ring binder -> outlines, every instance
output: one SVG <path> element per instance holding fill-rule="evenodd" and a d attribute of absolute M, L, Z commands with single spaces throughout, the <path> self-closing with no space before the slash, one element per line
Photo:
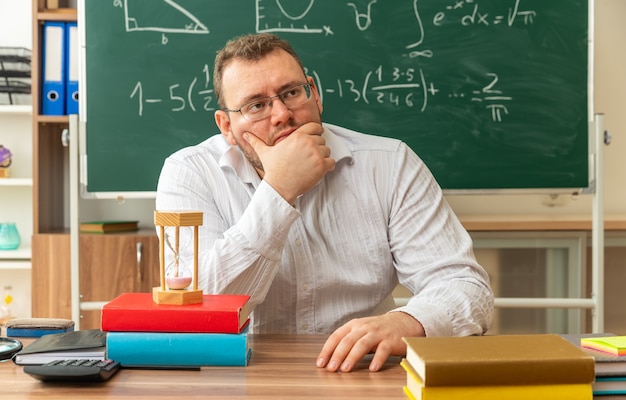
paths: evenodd
<path fill-rule="evenodd" d="M 43 115 L 65 115 L 65 87 L 66 73 L 64 60 L 66 43 L 65 34 L 65 22 L 47 21 L 43 27 L 43 40 L 44 44 L 43 57 L 42 80 L 42 102 L 41 107 Z"/>
<path fill-rule="evenodd" d="M 67 45 L 66 50 L 67 57 L 65 57 L 66 63 L 67 80 L 65 96 L 66 114 L 78 114 L 79 89 L 78 88 L 79 71 L 78 64 L 79 49 L 78 44 L 78 37 L 77 22 L 66 22 L 66 41 Z"/>

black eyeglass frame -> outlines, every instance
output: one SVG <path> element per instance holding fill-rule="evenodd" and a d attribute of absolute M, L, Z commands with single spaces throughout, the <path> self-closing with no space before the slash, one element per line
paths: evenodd
<path fill-rule="evenodd" d="M 273 103 L 274 99 L 278 99 L 289 108 L 285 102 L 285 96 L 292 90 L 296 88 L 303 87 L 305 90 L 305 95 L 306 99 L 301 103 L 291 107 L 296 107 L 305 103 L 311 99 L 312 87 L 310 82 L 306 82 L 295 85 L 285 89 L 278 94 L 274 96 L 270 96 L 254 99 L 245 103 L 238 109 L 230 109 L 224 108 L 220 110 L 227 112 L 239 112 L 242 116 L 242 117 L 250 122 L 254 122 L 267 118 L 267 116 L 263 116 L 256 118 L 251 119 L 245 115 L 248 115 L 241 110 L 248 106 L 257 103 L 262 103 L 267 106 L 271 107 Z"/>

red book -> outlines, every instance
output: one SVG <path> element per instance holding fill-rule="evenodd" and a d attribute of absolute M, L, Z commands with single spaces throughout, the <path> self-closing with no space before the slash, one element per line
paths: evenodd
<path fill-rule="evenodd" d="M 248 323 L 251 310 L 249 306 L 249 295 L 203 295 L 203 303 L 180 305 L 156 304 L 153 300 L 152 293 L 123 293 L 103 306 L 101 313 L 101 331 L 146 332 L 175 332 L 198 333 L 240 333 Z"/>

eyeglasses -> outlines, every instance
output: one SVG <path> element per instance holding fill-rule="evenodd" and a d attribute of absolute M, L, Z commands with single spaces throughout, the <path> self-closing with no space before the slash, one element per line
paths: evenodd
<path fill-rule="evenodd" d="M 269 117 L 271 113 L 271 109 L 274 99 L 279 99 L 287 108 L 292 109 L 303 104 L 311 98 L 311 83 L 302 83 L 286 89 L 274 96 L 258 98 L 246 103 L 236 110 L 226 109 L 222 110 L 226 112 L 240 112 L 245 119 L 251 122 L 257 121 Z"/>

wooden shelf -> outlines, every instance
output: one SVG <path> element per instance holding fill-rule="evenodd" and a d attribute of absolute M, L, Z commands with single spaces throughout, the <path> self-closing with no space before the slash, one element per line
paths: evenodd
<path fill-rule="evenodd" d="M 58 9 L 41 11 L 37 13 L 37 19 L 40 21 L 77 21 L 77 10 L 74 8 L 60 8 Z"/>
<path fill-rule="evenodd" d="M 490 216 L 473 216 L 459 217 L 464 227 L 470 232 L 491 231 L 592 231 L 592 219 L 578 216 L 552 216 L 530 215 L 508 216 L 488 215 Z M 605 216 L 604 227 L 605 231 L 615 231 L 626 230 L 626 216 L 620 215 L 618 216 Z"/>
<path fill-rule="evenodd" d="M 69 122 L 69 116 L 67 115 L 55 116 L 57 115 L 38 115 L 33 118 L 39 123 L 43 123 L 64 124 L 68 124 Z"/>

